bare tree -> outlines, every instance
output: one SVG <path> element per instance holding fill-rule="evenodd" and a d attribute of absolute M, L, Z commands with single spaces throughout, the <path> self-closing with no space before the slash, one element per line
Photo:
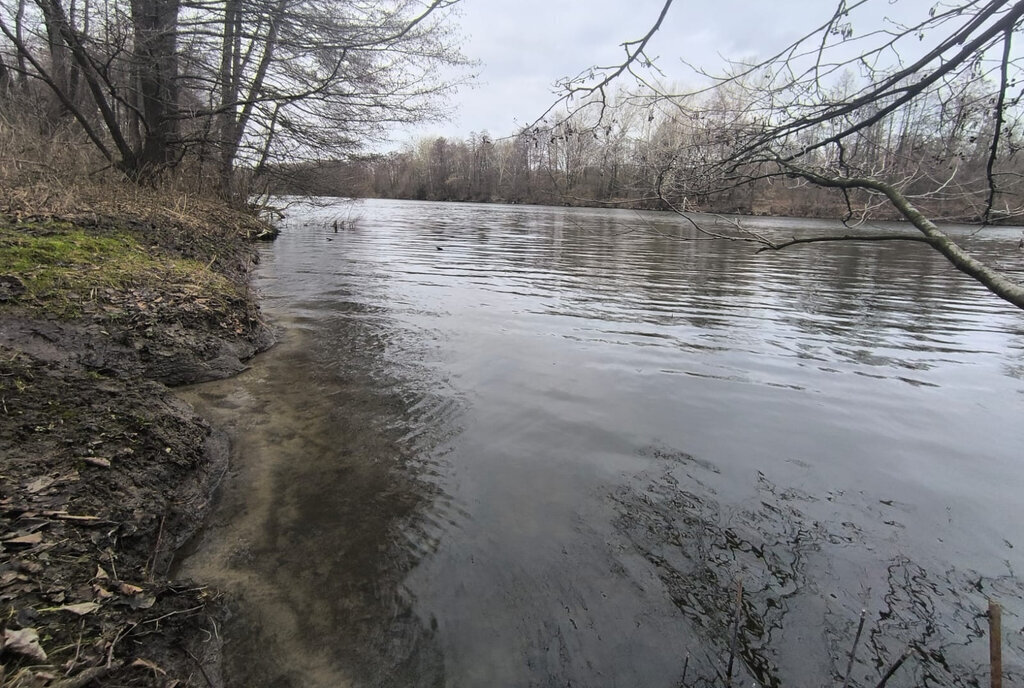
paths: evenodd
<path fill-rule="evenodd" d="M 974 258 L 936 224 L 953 206 L 962 220 L 965 208 L 973 210 L 968 218 L 982 226 L 1018 218 L 1024 213 L 1021 161 L 1021 64 L 1011 45 L 1024 20 L 1024 0 L 973 0 L 939 3 L 915 22 L 863 29 L 857 24 L 865 6 L 878 0 L 840 0 L 827 20 L 764 61 L 730 64 L 723 74 L 693 70 L 709 86 L 681 92 L 663 86 L 644 50 L 674 2 L 666 0 L 657 21 L 642 39 L 624 43 L 625 59 L 618 65 L 593 68 L 563 82 L 563 103 L 573 103 L 573 112 L 596 108 L 602 120 L 608 116 L 607 90 L 613 81 L 629 74 L 636 79 L 631 101 L 688 129 L 687 134 L 665 138 L 675 145 L 665 150 L 653 190 L 666 206 L 684 214 L 692 197 L 718 198 L 744 190 L 752 194 L 774 179 L 833 191 L 842 204 L 844 220 L 851 224 L 877 214 L 883 206 L 911 224 L 914 231 L 874 233 L 854 232 L 812 237 L 769 237 L 744 230 L 740 222 L 730 232 L 705 232 L 709 235 L 757 244 L 761 250 L 777 250 L 808 243 L 838 241 L 902 241 L 924 243 L 938 251 L 956 267 L 1011 304 L 1024 309 L 1024 288 L 1018 280 Z"/>
<path fill-rule="evenodd" d="M 216 86 L 207 90 L 209 109 L 196 114 L 214 117 L 213 142 L 217 148 L 221 185 L 228 190 L 235 165 L 240 163 L 265 173 L 273 163 L 328 159 L 347 155 L 367 141 L 380 137 L 389 125 L 419 121 L 439 114 L 439 97 L 456 87 L 459 80 L 439 76 L 442 67 L 468 64 L 457 49 L 446 11 L 458 0 L 393 0 L 373 3 L 351 2 L 326 3 L 315 0 L 228 0 L 218 21 L 222 32 L 206 39 L 210 49 L 193 51 L 195 55 L 216 57 L 193 61 L 186 74 L 201 91 L 206 83 Z M 200 33 L 195 43 L 203 44 Z"/>
<path fill-rule="evenodd" d="M 440 97 L 457 86 L 460 78 L 441 76 L 443 66 L 467 64 L 457 49 L 449 11 L 459 0 L 383 0 L 379 2 L 304 0 L 109 0 L 66 6 L 64 0 L 0 0 L 0 55 L 12 51 L 18 60 L 4 62 L 5 72 L 38 82 L 51 94 L 50 122 L 72 119 L 106 159 L 132 179 L 147 181 L 191 158 L 199 163 L 189 168 L 204 178 L 209 168 L 225 196 L 245 197 L 245 190 L 236 188 L 236 167 L 243 166 L 249 172 L 266 170 L 271 162 L 322 157 L 352 151 L 393 124 L 436 116 L 443 108 Z"/>

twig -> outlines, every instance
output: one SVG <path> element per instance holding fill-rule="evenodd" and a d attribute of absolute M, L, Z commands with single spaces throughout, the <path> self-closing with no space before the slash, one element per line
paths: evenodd
<path fill-rule="evenodd" d="M 111 559 L 111 571 L 114 575 L 114 580 L 120 580 L 121 578 L 118 574 L 118 568 L 114 561 L 114 551 L 110 548 L 106 548 L 106 558 Z"/>
<path fill-rule="evenodd" d="M 989 599 L 988 616 L 990 637 L 991 688 L 1002 688 L 1002 668 L 1001 645 L 1001 608 L 999 604 Z"/>
<path fill-rule="evenodd" d="M 113 662 L 113 653 L 117 643 L 126 633 L 130 632 L 139 625 L 136 623 L 132 623 L 119 630 L 108 649 L 105 667 L 109 670 L 112 666 Z"/>
<path fill-rule="evenodd" d="M 726 676 L 726 687 L 730 688 L 732 684 L 732 678 L 735 655 L 736 655 L 742 607 L 743 587 L 742 580 L 738 580 L 737 583 L 733 629 L 730 645 L 730 652 Z"/>
<path fill-rule="evenodd" d="M 688 652 L 684 660 L 684 664 L 679 684 L 681 688 L 685 688 L 685 681 L 687 673 L 690 657 L 690 653 Z"/>
<path fill-rule="evenodd" d="M 176 615 L 192 613 L 202 609 L 207 605 L 201 604 L 194 607 L 182 610 L 176 610 L 152 619 L 148 619 L 140 623 L 146 624 L 155 623 L 165 619 Z"/>
<path fill-rule="evenodd" d="M 79 630 L 75 647 L 75 654 L 71 661 L 70 661 L 68 669 L 65 674 L 66 675 L 70 674 L 74 667 L 77 663 L 80 656 L 82 635 L 84 624 L 84 618 L 79 624 Z"/>
<path fill-rule="evenodd" d="M 148 574 L 148 579 L 151 583 L 154 579 L 154 574 L 157 564 L 157 557 L 158 555 L 163 533 L 166 514 L 162 515 L 157 537 L 151 558 Z"/>
<path fill-rule="evenodd" d="M 886 672 L 878 683 L 875 688 L 884 688 L 893 675 L 908 658 L 914 652 L 913 648 L 908 648 L 893 664 Z"/>
<path fill-rule="evenodd" d="M 215 688 L 215 684 L 207 673 L 203 664 L 193 653 L 186 648 L 182 647 L 181 649 L 195 662 L 210 688 Z"/>
<path fill-rule="evenodd" d="M 51 685 L 51 688 L 83 688 L 95 680 L 100 678 L 111 671 L 113 667 L 109 666 L 103 666 L 87 668 L 72 677 L 60 681 Z"/>
<path fill-rule="evenodd" d="M 866 609 L 862 609 L 852 648 L 851 649 L 843 683 L 841 688 L 847 688 L 849 684 L 852 673 L 854 663 L 857 650 L 865 622 L 866 616 Z"/>
<path fill-rule="evenodd" d="M 65 511 L 43 511 L 39 513 L 42 516 L 63 520 L 79 522 L 89 522 L 97 525 L 101 524 L 112 523 L 111 521 L 104 521 L 101 517 L 92 515 L 76 515 L 70 514 Z"/>
<path fill-rule="evenodd" d="M 582 73 L 575 78 L 563 80 L 560 85 L 565 89 L 563 95 L 525 129 L 533 129 L 561 104 L 568 101 L 578 94 L 589 96 L 600 94 L 601 110 L 603 114 L 605 107 L 605 89 L 628 69 L 632 74 L 631 65 L 640 59 L 645 66 L 653 66 L 644 53 L 648 43 L 660 28 L 674 0 L 665 0 L 655 23 L 642 38 L 621 44 L 627 56 L 622 63 L 606 67 L 595 67 Z M 584 74 L 596 75 L 603 72 L 602 80 L 590 85 L 579 83 Z"/>

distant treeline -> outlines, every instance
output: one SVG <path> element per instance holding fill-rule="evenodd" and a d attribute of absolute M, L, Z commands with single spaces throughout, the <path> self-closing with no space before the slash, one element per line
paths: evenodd
<path fill-rule="evenodd" d="M 750 173 L 741 184 L 698 177 L 697 170 L 707 171 L 703 163 L 727 147 L 738 127 L 749 126 L 735 116 L 735 107 L 722 106 L 720 119 L 706 109 L 700 115 L 687 117 L 662 110 L 619 107 L 599 122 L 582 121 L 582 117 L 564 116 L 554 125 L 525 130 L 515 137 L 493 139 L 486 134 L 471 134 L 467 139 L 431 138 L 397 152 L 341 162 L 330 162 L 274 167 L 270 187 L 271 192 L 429 200 L 629 207 L 644 209 L 668 208 L 742 214 L 841 217 L 850 209 L 876 217 L 891 217 L 889 206 L 875 203 L 864 193 L 851 190 L 848 195 L 799 180 Z M 914 185 L 948 177 L 954 169 L 959 179 L 985 180 L 989 121 L 986 110 L 965 97 L 955 126 L 937 126 L 924 109 L 915 115 L 912 107 L 880 123 L 866 144 L 844 152 L 851 168 L 884 170 L 888 177 L 916 179 L 904 192 L 914 198 Z M 961 183 L 943 193 L 921 193 L 917 205 L 933 219 L 975 219 L 982 213 L 977 200 Z M 1018 156 L 1015 173 L 1017 179 L 1024 171 Z M 922 175 L 921 160 L 926 160 L 929 169 Z"/>
<path fill-rule="evenodd" d="M 406 150 L 345 161 L 330 161 L 275 167 L 269 185 L 273 193 L 444 201 L 514 203 L 549 205 L 607 206 L 643 209 L 662 209 L 667 206 L 655 193 L 659 170 L 633 141 L 601 146 L 599 137 L 583 133 L 554 136 L 549 132 L 537 132 L 499 140 L 475 134 L 464 140 L 439 137 L 424 140 Z M 840 205 L 823 189 L 807 188 L 782 198 L 776 185 L 765 184 L 764 190 L 750 185 L 701 198 L 686 199 L 686 209 L 748 214 L 819 214 L 823 200 L 840 212 Z"/>

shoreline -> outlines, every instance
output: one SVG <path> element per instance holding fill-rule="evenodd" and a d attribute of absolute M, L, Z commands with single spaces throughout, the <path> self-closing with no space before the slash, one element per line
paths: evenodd
<path fill-rule="evenodd" d="M 272 328 L 263 321 L 249 278 L 258 259 L 253 242 L 267 233 L 266 225 L 240 214 L 195 223 L 163 218 L 143 223 L 130 216 L 30 217 L 0 213 L 0 369 L 0 542 L 6 559 L 0 566 L 0 611 L 4 612 L 1 686 L 83 686 L 108 683 L 138 686 L 222 686 L 219 625 L 226 609 L 220 592 L 202 585 L 169 577 L 177 552 L 201 530 L 229 458 L 229 440 L 178 397 L 175 387 L 234 376 L 246 368 L 244 361 L 274 345 Z"/>
<path fill-rule="evenodd" d="M 686 217 L 691 216 L 725 216 L 739 218 L 843 222 L 844 209 L 824 206 L 817 208 L 818 212 L 800 214 L 776 212 L 774 206 L 761 208 L 756 211 L 745 211 L 740 208 L 706 208 L 677 210 L 660 203 L 653 207 L 637 200 L 619 200 L 597 201 L 572 197 L 569 202 L 543 202 L 510 200 L 506 199 L 420 198 L 392 196 L 369 196 L 339 194 L 335 195 L 323 194 L 311 194 L 308 198 L 354 201 L 380 200 L 389 201 L 405 201 L 421 203 L 448 203 L 474 205 L 513 206 L 552 208 L 572 208 L 584 210 L 622 210 L 659 213 Z M 958 225 L 975 226 L 982 224 L 981 218 L 967 215 L 940 216 L 933 221 L 940 226 Z M 869 218 L 864 218 L 868 222 L 883 222 L 910 225 L 909 221 L 898 212 L 882 208 Z M 1024 222 L 1019 218 L 1006 218 L 996 217 L 986 226 L 1013 229 L 1024 226 Z M 274 194 L 278 198 L 302 194 L 285 190 Z"/>

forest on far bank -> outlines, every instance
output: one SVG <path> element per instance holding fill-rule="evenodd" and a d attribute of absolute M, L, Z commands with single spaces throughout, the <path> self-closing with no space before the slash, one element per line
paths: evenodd
<path fill-rule="evenodd" d="M 599 121 L 585 108 L 556 114 L 544 122 L 502 139 L 475 132 L 464 138 L 429 137 L 390 153 L 274 166 L 263 181 L 272 193 L 443 201 L 513 203 L 666 209 L 759 215 L 842 217 L 849 213 L 850 202 L 875 219 L 902 217 L 892 205 L 872 203 L 867 193 L 855 191 L 845 194 L 800 178 L 769 175 L 740 184 L 706 178 L 707 161 L 727 156 L 729 147 L 750 128 L 750 104 L 736 100 L 743 92 L 718 89 L 702 96 L 700 106 L 666 102 L 642 108 L 627 98 L 606 108 Z M 937 220 L 976 222 L 985 212 L 982 199 L 994 123 L 983 91 L 977 83 L 964 83 L 954 97 L 943 93 L 942 103 L 922 98 L 878 122 L 844 153 L 851 168 L 885 170 L 889 177 L 908 179 L 907 193 L 927 216 Z M 1015 198 L 1010 188 L 1024 177 L 1024 159 L 1012 153 L 1004 158 L 1004 195 Z M 935 193 L 935 186 L 954 177 L 944 193 Z M 1010 219 L 1017 209 L 1006 207 L 1003 219 Z M 998 207 L 991 219 L 1000 221 Z"/>

